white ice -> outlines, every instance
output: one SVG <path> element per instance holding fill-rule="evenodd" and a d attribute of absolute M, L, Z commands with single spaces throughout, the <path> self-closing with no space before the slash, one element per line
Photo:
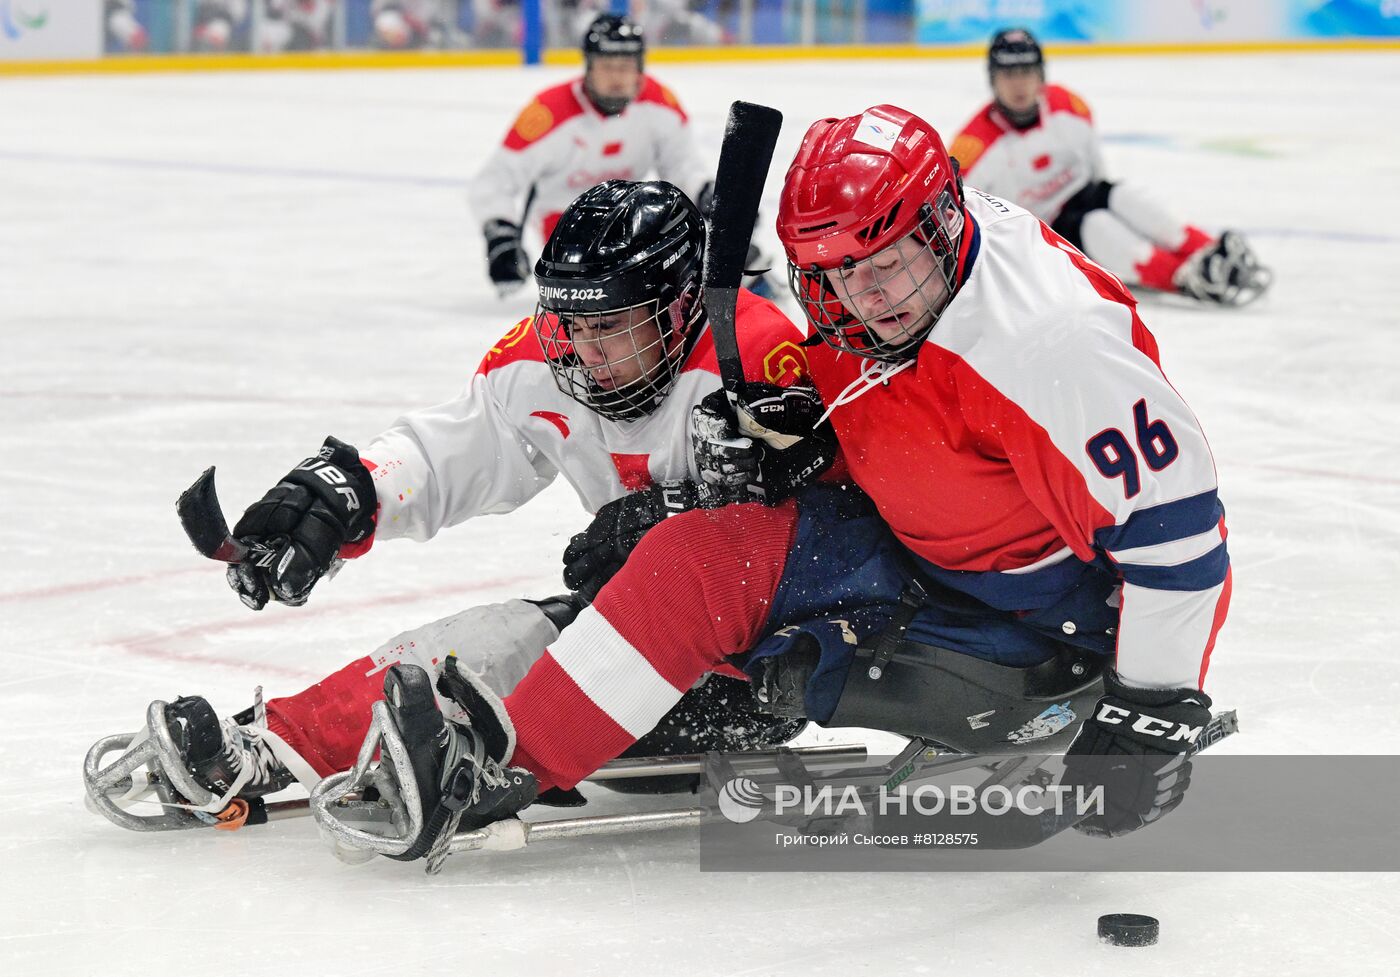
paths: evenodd
<path fill-rule="evenodd" d="M 12 79 L 0 81 L 0 403 L 7 433 L 0 477 L 0 718 L 0 970 L 7 974 L 406 973 L 625 975 L 1014 974 L 1393 974 L 1400 966 L 1400 889 L 1393 875 L 1239 874 L 712 875 L 698 872 L 695 836 L 681 833 L 458 858 L 439 878 L 384 860 L 353 870 L 330 858 L 307 819 L 233 834 L 129 834 L 86 812 L 81 801 L 80 758 L 98 736 L 136 728 L 150 699 L 203 693 L 225 714 L 246 706 L 256 683 L 273 695 L 297 690 L 399 631 L 473 603 L 558 590 L 557 553 L 585 516 L 562 484 L 514 516 L 483 518 L 424 545 L 388 543 L 317 591 L 307 608 L 247 612 L 182 537 L 172 502 L 202 468 L 216 463 L 225 507 L 235 514 L 329 433 L 364 440 L 406 409 L 452 397 L 494 339 L 527 310 L 494 299 L 461 188 L 530 93 L 564 72 L 503 70 Z M 1394 54 L 1056 59 L 1051 76 L 1083 93 L 1096 110 L 1116 175 L 1149 185 L 1193 222 L 1246 230 L 1279 282 L 1260 305 L 1232 313 L 1151 298 L 1143 305 L 1168 371 L 1211 435 L 1229 516 L 1236 596 L 1208 684 L 1219 705 L 1238 707 L 1245 731 L 1225 748 L 1250 753 L 1400 753 L 1400 378 L 1400 176 Z M 920 111 L 949 132 L 985 97 L 982 65 L 956 61 L 656 67 L 693 113 L 713 152 L 730 99 L 764 100 L 785 110 L 784 163 L 808 121 L 889 100 Z M 1118 910 L 1160 917 L 1162 944 L 1143 951 L 1098 946 L 1094 918 Z"/>

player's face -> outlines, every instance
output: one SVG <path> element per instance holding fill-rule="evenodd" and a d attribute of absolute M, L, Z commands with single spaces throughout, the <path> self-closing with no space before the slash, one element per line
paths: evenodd
<path fill-rule="evenodd" d="M 644 379 L 653 379 L 661 369 L 665 348 L 653 306 L 649 304 L 618 312 L 588 316 L 577 316 L 568 321 L 568 331 L 575 353 L 591 380 L 604 390 L 611 391 L 621 389 Z"/>
<path fill-rule="evenodd" d="M 1028 112 L 1034 107 L 1044 86 L 1044 81 L 1040 69 L 1033 66 L 999 69 L 992 74 L 992 87 L 997 101 L 1016 114 Z"/>
<path fill-rule="evenodd" d="M 929 327 L 946 300 L 948 292 L 939 261 L 929 246 L 911 234 L 853 267 L 835 269 L 827 273 L 828 283 L 849 311 L 862 321 L 882 342 L 900 344 L 918 336 Z"/>
<path fill-rule="evenodd" d="M 633 99 L 639 93 L 642 77 L 642 72 L 634 56 L 596 56 L 590 59 L 587 75 L 588 85 L 594 93 L 604 98 Z"/>

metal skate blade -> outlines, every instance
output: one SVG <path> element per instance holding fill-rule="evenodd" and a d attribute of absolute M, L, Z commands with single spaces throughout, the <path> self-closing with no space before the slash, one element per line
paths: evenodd
<path fill-rule="evenodd" d="M 325 777 L 312 791 L 309 803 L 312 814 L 322 831 L 330 835 L 337 845 L 385 855 L 397 855 L 408 851 L 422 832 L 424 819 L 417 785 L 411 778 L 401 781 L 390 775 L 386 769 L 412 771 L 411 759 L 385 702 L 381 700 L 372 704 L 370 728 L 352 769 Z M 377 791 L 377 800 L 370 802 L 363 800 L 370 789 Z M 392 763 L 375 762 L 377 752 Z"/>

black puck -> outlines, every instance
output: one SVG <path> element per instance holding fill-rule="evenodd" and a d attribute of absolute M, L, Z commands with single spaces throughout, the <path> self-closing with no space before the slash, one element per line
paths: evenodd
<path fill-rule="evenodd" d="M 1151 916 L 1132 914 L 1109 914 L 1098 918 L 1098 935 L 1101 940 L 1114 946 L 1149 946 L 1157 943 L 1159 934 L 1159 921 Z"/>

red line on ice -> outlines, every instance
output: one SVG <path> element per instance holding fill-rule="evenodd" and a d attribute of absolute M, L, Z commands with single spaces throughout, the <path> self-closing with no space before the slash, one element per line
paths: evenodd
<path fill-rule="evenodd" d="M 189 574 L 209 572 L 206 564 L 184 568 L 167 570 L 144 574 L 85 581 L 43 587 L 30 590 L 0 593 L 0 603 L 13 602 L 58 597 L 149 582 Z"/>
<path fill-rule="evenodd" d="M 226 649 L 204 653 L 171 649 L 168 644 L 186 639 L 201 639 L 210 635 L 245 629 L 273 627 L 284 623 L 280 616 L 268 616 L 264 613 L 259 615 L 209 622 L 160 633 L 136 635 L 96 643 L 101 647 L 114 649 L 143 658 L 211 665 L 305 680 L 322 678 L 321 671 L 262 661 L 250 661 L 229 655 Z M 473 593 L 531 582 L 539 578 L 532 576 L 516 576 L 490 579 L 477 582 L 389 594 L 354 604 L 353 609 L 411 603 L 434 597 Z M 343 603 L 315 608 L 297 608 L 298 619 L 316 618 L 344 613 L 351 608 Z M 370 653 L 374 647 L 367 646 L 357 650 L 347 649 L 348 654 L 362 656 Z M 374 639 L 376 646 L 393 635 L 386 634 Z"/>

